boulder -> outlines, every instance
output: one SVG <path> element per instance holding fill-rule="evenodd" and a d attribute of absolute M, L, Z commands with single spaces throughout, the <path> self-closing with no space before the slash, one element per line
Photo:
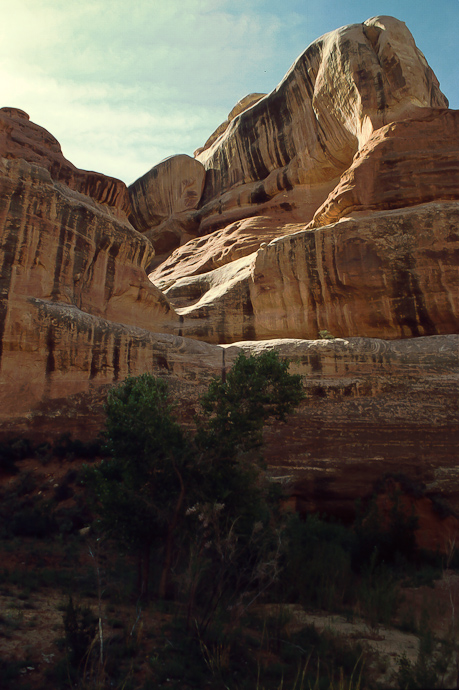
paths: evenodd
<path fill-rule="evenodd" d="M 315 228 L 330 224 L 346 217 L 386 210 L 413 206 L 439 200 L 459 200 L 459 111 L 425 109 L 418 112 L 416 118 L 392 123 L 374 132 L 364 147 L 357 153 L 351 166 L 342 176 L 336 187 L 316 212 L 308 227 Z"/>

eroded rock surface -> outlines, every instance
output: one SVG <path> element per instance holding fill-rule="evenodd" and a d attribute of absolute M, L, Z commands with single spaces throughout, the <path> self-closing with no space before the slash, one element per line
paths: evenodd
<path fill-rule="evenodd" d="M 420 111 L 415 118 L 387 125 L 374 132 L 365 146 L 359 151 L 350 167 L 342 176 L 339 183 L 316 213 L 308 227 L 321 227 L 352 215 L 412 206 L 438 200 L 459 200 L 459 111 L 426 109 Z"/>
<path fill-rule="evenodd" d="M 354 155 L 367 141 L 373 131 L 388 123 L 413 115 L 419 107 L 447 107 L 447 101 L 440 91 L 436 78 L 403 22 L 387 17 L 377 17 L 363 23 L 344 27 L 313 42 L 295 63 L 279 86 L 267 96 L 232 121 L 220 138 L 198 156 L 207 171 L 202 207 L 206 214 L 230 211 L 232 206 L 264 205 L 282 193 L 282 203 L 289 203 L 289 191 L 298 186 L 320 185 L 339 176 L 351 163 Z"/>
<path fill-rule="evenodd" d="M 323 329 L 339 337 L 363 336 L 390 339 L 459 332 L 459 206 L 457 202 L 439 202 L 409 208 L 358 216 L 324 227 L 300 231 L 274 240 L 256 252 L 207 273 L 177 279 L 164 292 L 183 318 L 182 334 L 214 342 L 228 342 L 248 338 L 262 339 L 291 337 L 315 339 Z"/>
<path fill-rule="evenodd" d="M 0 111 L 0 157 L 11 159 L 21 158 L 48 170 L 53 180 L 64 184 L 72 189 L 90 197 L 99 203 L 103 204 L 124 215 L 130 212 L 130 204 L 128 191 L 124 182 L 98 173 L 79 170 L 63 156 L 60 144 L 48 131 L 30 121 L 29 115 L 21 110 L 9 107 L 2 107 Z"/>
<path fill-rule="evenodd" d="M 404 23 L 390 17 L 376 17 L 363 23 L 343 27 L 314 41 L 296 61 L 280 84 L 269 95 L 251 94 L 240 101 L 195 156 L 206 170 L 204 188 L 197 212 L 183 217 L 185 225 L 182 229 L 174 217 L 170 226 L 164 219 L 165 227 L 156 227 L 154 241 L 165 255 L 184 242 L 177 240 L 188 234 L 202 236 L 254 215 L 286 214 L 285 222 L 310 222 L 318 208 L 336 186 L 342 173 L 351 165 L 353 157 L 366 143 L 374 131 L 389 123 L 413 116 L 424 108 L 447 108 L 449 102 L 441 92 L 436 78 Z M 131 187 L 135 206 L 155 204 L 155 195 L 138 182 Z M 170 190 L 160 196 L 175 195 L 166 171 L 156 166 L 156 188 Z"/>
<path fill-rule="evenodd" d="M 428 491 L 441 493 L 459 510 L 458 444 L 459 186 L 458 114 L 449 110 L 436 79 L 403 23 L 381 16 L 331 33 L 313 42 L 270 95 L 255 94 L 239 103 L 194 159 L 178 155 L 159 164 L 130 187 L 131 202 L 124 182 L 79 170 L 66 161 L 55 138 L 12 107 L 0 110 L 0 253 L 2 261 L 0 319 L 0 434 L 47 437 L 68 431 L 87 437 L 100 431 L 106 388 L 128 376 L 150 371 L 168 380 L 184 421 L 191 424 L 198 399 L 210 378 L 229 368 L 239 351 L 258 352 L 271 347 L 294 359 L 293 370 L 304 375 L 307 400 L 289 424 L 270 427 L 266 433 L 266 458 L 274 473 L 290 487 L 291 499 L 298 510 L 328 511 L 350 520 L 356 499 L 371 492 L 374 481 L 386 472 L 401 472 L 426 484 Z M 339 338 L 316 340 L 325 329 Z"/>
<path fill-rule="evenodd" d="M 190 212 L 197 208 L 203 191 L 206 170 L 200 162 L 189 156 L 183 154 L 169 157 L 158 164 L 129 187 L 129 191 L 132 209 L 131 220 L 136 228 L 147 235 L 154 245 L 157 254 L 162 255 L 169 252 L 195 234 L 198 228 L 198 222 Z"/>

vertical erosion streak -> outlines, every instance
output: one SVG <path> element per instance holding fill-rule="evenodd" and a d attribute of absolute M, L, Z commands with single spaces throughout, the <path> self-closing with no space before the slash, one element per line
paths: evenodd
<path fill-rule="evenodd" d="M 20 180 L 17 186 L 11 197 L 6 214 L 5 230 L 10 228 L 1 246 L 2 254 L 0 281 L 0 370 L 1 370 L 3 354 L 3 345 L 11 286 L 12 272 L 16 259 L 21 222 L 24 216 L 25 196 L 25 184 Z"/>
<path fill-rule="evenodd" d="M 64 250 L 67 234 L 67 228 L 69 221 L 70 210 L 66 207 L 61 217 L 59 235 L 58 243 L 54 263 L 54 273 L 53 286 L 51 294 L 51 301 L 58 301 L 60 295 L 61 273 L 64 255 Z"/>
<path fill-rule="evenodd" d="M 410 330 L 411 337 L 417 337 L 437 334 L 437 330 L 430 317 L 416 272 L 416 264 L 412 254 L 405 254 L 395 268 L 392 283 L 392 295 L 394 314 L 395 319 L 401 330 L 400 337 L 406 337 L 405 327 Z"/>

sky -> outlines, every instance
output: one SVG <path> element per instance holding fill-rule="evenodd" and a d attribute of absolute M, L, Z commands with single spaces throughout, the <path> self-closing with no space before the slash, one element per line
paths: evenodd
<path fill-rule="evenodd" d="M 451 107 L 459 110 L 459 0 L 282 0 L 65 0 L 0 0 L 2 21 L 0 25 L 0 81 L 2 92 L 0 107 L 11 106 L 25 110 L 32 120 L 52 133 L 60 142 L 64 155 L 78 167 L 120 178 L 129 185 L 166 156 L 181 153 L 193 155 L 241 98 L 252 92 L 270 92 L 281 80 L 295 59 L 318 37 L 341 26 L 360 22 L 377 15 L 392 15 L 405 22 L 436 75 Z"/>

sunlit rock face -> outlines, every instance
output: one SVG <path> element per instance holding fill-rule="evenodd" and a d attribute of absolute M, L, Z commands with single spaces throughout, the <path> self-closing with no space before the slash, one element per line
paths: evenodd
<path fill-rule="evenodd" d="M 52 135 L 43 128 L 30 121 L 29 115 L 21 110 L 9 107 L 0 108 L 0 157 L 11 159 L 23 159 L 47 170 L 54 181 L 62 183 L 74 190 L 90 197 L 95 201 L 111 208 L 113 212 L 123 216 L 130 211 L 129 195 L 125 184 L 119 180 L 98 173 L 79 170 L 63 156 L 60 144 Z"/>
<path fill-rule="evenodd" d="M 179 318 L 164 296 L 147 278 L 146 269 L 154 255 L 151 242 L 131 226 L 126 215 L 127 190 L 122 182 L 74 169 L 62 156 L 59 145 L 47 132 L 30 122 L 25 114 L 9 109 L 6 145 L 12 141 L 6 157 L 0 158 L 0 259 L 2 267 L 0 282 L 0 374 L 1 418 L 7 424 L 18 414 L 24 414 L 42 401 L 74 394 L 100 383 L 122 379 L 131 372 L 141 373 L 130 350 L 133 336 L 126 326 L 154 331 L 168 330 L 179 324 Z M 141 360 L 155 361 L 153 356 Z"/>
<path fill-rule="evenodd" d="M 438 202 L 344 219 L 338 223 L 315 229 L 303 230 L 274 240 L 250 255 L 203 274 L 178 278 L 164 291 L 183 319 L 182 334 L 214 342 L 229 342 L 244 339 L 263 339 L 289 337 L 315 339 L 323 329 L 339 337 L 379 337 L 393 339 L 459 332 L 459 203 Z"/>
<path fill-rule="evenodd" d="M 328 33 L 312 43 L 293 65 L 281 83 L 269 95 L 253 94 L 242 100 L 196 155 L 206 171 L 204 189 L 196 212 L 181 215 L 185 230 L 179 231 L 175 218 L 171 225 L 155 229 L 155 240 L 164 254 L 178 247 L 177 238 L 186 234 L 199 237 L 226 228 L 230 224 L 255 216 L 271 216 L 282 225 L 310 222 L 317 210 L 336 186 L 342 173 L 351 165 L 354 155 L 364 147 L 372 133 L 385 124 L 413 116 L 424 108 L 447 108 L 448 102 L 441 92 L 436 78 L 404 23 L 390 17 L 378 17 Z M 170 184 L 159 175 L 156 181 L 159 188 Z M 157 268 L 152 280 L 162 280 L 161 268 Z M 184 250 L 176 249 L 179 260 Z M 267 241 L 260 232 L 259 242 Z M 166 235 L 160 240 L 161 231 Z"/>
<path fill-rule="evenodd" d="M 387 125 L 374 132 L 365 145 L 356 155 L 351 166 L 342 176 L 337 186 L 318 209 L 308 227 L 317 228 L 330 224 L 347 217 L 413 206 L 439 200 L 459 200 L 459 112 L 445 109 L 419 109 L 415 117 Z"/>
<path fill-rule="evenodd" d="M 232 119 L 197 156 L 207 169 L 203 197 L 193 219 L 200 214 L 199 237 L 190 239 L 153 268 L 149 278 L 162 289 L 183 317 L 182 334 L 221 343 L 249 338 L 295 337 L 315 339 L 324 328 L 341 337 L 381 337 L 389 339 L 458 332 L 458 248 L 455 228 L 459 195 L 459 112 L 449 110 L 435 78 L 405 25 L 394 18 L 379 17 L 332 32 L 312 43 L 277 88 Z M 274 178 L 278 183 L 267 191 Z"/>
<path fill-rule="evenodd" d="M 295 63 L 279 86 L 274 91 L 234 119 L 217 140 L 197 156 L 211 173 L 206 177 L 205 201 L 238 185 L 265 180 L 274 170 L 282 170 L 283 176 L 278 185 L 268 183 L 257 190 L 257 195 L 271 195 L 277 185 L 278 192 L 285 187 L 311 183 L 335 176 L 348 166 L 357 150 L 365 144 L 372 132 L 389 122 L 409 117 L 420 107 L 447 107 L 447 101 L 440 91 L 436 78 L 403 22 L 387 17 L 379 17 L 334 31 L 313 42 Z"/>
<path fill-rule="evenodd" d="M 24 434 L 39 438 L 70 431 L 81 437 L 96 436 L 103 421 L 103 400 L 108 388 L 128 376 L 150 371 L 168 380 L 182 420 L 191 426 L 197 403 L 211 376 L 227 371 L 240 350 L 254 353 L 273 348 L 293 360 L 292 370 L 303 374 L 307 398 L 289 424 L 273 426 L 266 431 L 266 458 L 273 472 L 286 480 L 294 504 L 300 511 L 325 510 L 350 520 L 355 499 L 369 494 L 376 479 L 386 472 L 403 472 L 448 498 L 459 510 L 459 484 L 456 470 L 458 441 L 459 157 L 458 112 L 450 111 L 433 74 L 402 21 L 381 16 L 331 33 L 313 42 L 271 94 L 252 94 L 241 101 L 193 158 L 180 154 L 156 165 L 127 190 L 123 182 L 77 169 L 63 157 L 58 141 L 16 108 L 0 109 L 0 257 L 2 261 L 0 321 L 0 435 Z M 336 339 L 317 339 L 326 330 Z"/>

